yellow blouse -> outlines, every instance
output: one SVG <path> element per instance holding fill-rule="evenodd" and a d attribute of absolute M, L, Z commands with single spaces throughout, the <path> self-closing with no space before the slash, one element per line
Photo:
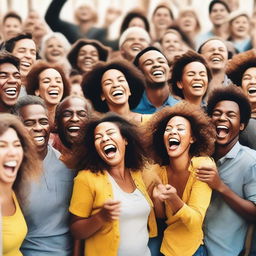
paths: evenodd
<path fill-rule="evenodd" d="M 19 250 L 23 241 L 24 240 L 27 233 L 27 226 L 16 197 L 14 193 L 13 194 L 13 199 L 15 204 L 16 210 L 13 216 L 3 216 L 2 219 L 2 226 L 3 246 L 3 256 L 21 256 L 22 254 Z"/>
<path fill-rule="evenodd" d="M 106 171 L 102 173 L 93 173 L 88 170 L 82 170 L 74 180 L 74 185 L 71 203 L 69 209 L 71 213 L 77 216 L 87 218 L 99 212 L 104 202 L 109 198 L 113 199 L 113 195 L 112 186 Z M 119 220 L 108 222 L 97 232 L 90 237 L 85 241 L 85 256 L 97 256 L 101 255 L 116 256 L 117 254 L 119 242 Z M 142 193 L 153 208 L 153 204 L 148 195 L 142 179 L 141 172 L 137 171 L 138 172 L 131 172 L 132 177 L 136 186 Z M 155 218 L 153 210 L 152 209 L 148 220 L 149 230 L 149 235 L 152 237 L 157 235 L 157 230 Z"/>
<path fill-rule="evenodd" d="M 161 252 L 167 256 L 189 256 L 193 255 L 201 244 L 203 244 L 203 235 L 202 226 L 206 211 L 209 205 L 211 197 L 211 189 L 207 184 L 196 179 L 194 173 L 202 162 L 215 165 L 214 161 L 208 157 L 193 157 L 189 168 L 190 174 L 181 199 L 184 203 L 183 207 L 173 215 L 171 207 L 165 201 L 165 205 L 167 220 L 166 222 L 168 226 L 164 232 L 163 243 L 162 241 Z M 167 166 L 151 165 L 151 167 L 148 166 L 146 172 L 144 175 L 146 185 L 152 188 L 153 182 L 152 177 L 159 183 L 155 178 L 156 173 L 163 184 L 168 184 Z"/>

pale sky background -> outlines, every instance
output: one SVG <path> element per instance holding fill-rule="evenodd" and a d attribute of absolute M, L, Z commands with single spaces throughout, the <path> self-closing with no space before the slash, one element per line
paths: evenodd
<path fill-rule="evenodd" d="M 112 24 L 111 29 L 110 37 L 114 38 L 114 37 L 118 36 L 120 24 L 125 13 L 131 9 L 138 7 L 138 0 L 67 0 L 67 2 L 63 8 L 61 13 L 61 17 L 66 20 L 73 21 L 73 12 L 74 8 L 84 3 L 88 3 L 94 6 L 99 6 L 98 10 L 99 16 L 99 26 L 103 23 L 104 19 L 104 15 L 105 11 L 109 6 L 119 8 L 123 10 L 123 14 Z M 28 9 L 28 1 L 32 1 L 34 8 L 43 18 L 49 4 L 52 0 L 0 0 L 0 12 L 1 18 L 7 10 L 8 4 L 10 4 L 14 7 L 12 9 L 18 12 L 22 17 L 22 18 L 26 18 Z M 211 27 L 208 17 L 208 7 L 210 0 L 192 0 L 192 5 L 198 13 L 199 18 L 201 22 L 202 32 L 209 30 Z M 251 14 L 253 9 L 253 0 L 240 0 L 240 9 L 244 10 Z M 151 0 L 150 3 L 148 19 L 150 20 L 152 11 L 158 3 L 163 2 L 162 0 Z M 165 0 L 164 2 L 169 3 L 173 11 L 175 16 L 177 16 L 178 11 L 174 4 L 172 0 Z M 178 2 L 182 2 L 182 0 L 177 0 Z"/>

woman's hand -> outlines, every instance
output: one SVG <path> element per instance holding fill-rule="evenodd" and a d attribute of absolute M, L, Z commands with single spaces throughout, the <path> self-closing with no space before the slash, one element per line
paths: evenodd
<path fill-rule="evenodd" d="M 120 209 L 121 203 L 122 202 L 110 199 L 104 203 L 104 204 L 100 212 L 99 213 L 100 218 L 104 221 L 110 221 L 118 219 L 120 215 Z"/>
<path fill-rule="evenodd" d="M 162 184 L 158 184 L 158 185 L 154 187 L 153 192 L 153 197 L 161 201 L 162 202 L 166 200 L 171 198 L 173 195 L 177 194 L 177 193 L 176 189 L 172 186 L 168 184 L 164 185 Z"/>

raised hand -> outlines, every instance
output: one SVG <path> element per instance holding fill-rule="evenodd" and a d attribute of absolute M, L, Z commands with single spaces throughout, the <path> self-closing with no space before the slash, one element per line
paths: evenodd
<path fill-rule="evenodd" d="M 163 202 L 164 201 L 167 199 L 170 199 L 173 195 L 177 194 L 177 193 L 176 189 L 172 186 L 168 184 L 164 185 L 162 184 L 158 184 L 158 185 L 154 187 L 153 192 L 153 197 Z"/>

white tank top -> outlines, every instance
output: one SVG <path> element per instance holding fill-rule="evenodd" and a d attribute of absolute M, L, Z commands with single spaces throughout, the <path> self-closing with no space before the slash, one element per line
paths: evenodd
<path fill-rule="evenodd" d="M 148 247 L 148 243 L 149 235 L 147 226 L 149 213 L 150 213 L 150 206 L 147 200 L 141 192 L 137 188 L 131 193 L 124 192 L 119 186 L 110 174 L 108 174 L 112 187 L 113 191 L 114 199 L 121 201 L 121 212 L 119 218 L 120 239 L 118 252 L 118 256 L 149 256 L 151 255 L 150 251 Z"/>

